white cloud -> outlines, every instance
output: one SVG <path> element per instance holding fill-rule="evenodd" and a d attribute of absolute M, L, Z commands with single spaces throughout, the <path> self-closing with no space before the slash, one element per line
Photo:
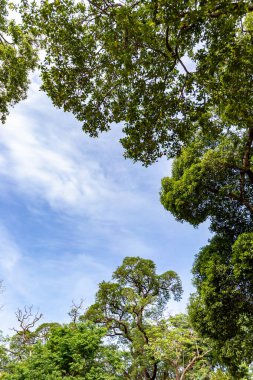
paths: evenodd
<path fill-rule="evenodd" d="M 62 147 L 57 140 L 60 137 L 56 135 L 52 136 L 47 132 L 50 126 L 39 124 L 36 120 L 18 115 L 14 115 L 10 117 L 7 127 L 1 131 L 1 143 L 5 149 L 5 156 L 2 160 L 0 169 L 2 174 L 6 177 L 11 177 L 22 192 L 26 193 L 34 197 L 38 196 L 47 200 L 51 206 L 56 208 L 73 207 L 77 210 L 92 203 L 108 194 L 109 189 L 98 166 L 97 167 L 84 156 L 81 163 L 81 157 L 76 158 L 71 153 L 67 152 L 63 143 Z M 75 146 L 71 141 L 67 149 L 75 151 Z M 43 138 L 39 137 L 43 134 Z"/>
<path fill-rule="evenodd" d="M 75 121 L 70 116 L 53 109 L 44 95 L 38 96 L 37 92 L 31 92 L 29 100 L 16 108 L 11 114 L 6 125 L 0 131 L 0 140 L 3 154 L 0 158 L 0 173 L 4 178 L 13 182 L 20 192 L 27 195 L 32 199 L 38 198 L 47 202 L 53 209 L 72 214 L 79 214 L 84 212 L 88 215 L 97 219 L 115 220 L 114 204 L 123 211 L 134 210 L 138 204 L 144 202 L 141 196 L 134 189 L 126 169 L 122 168 L 122 162 L 118 164 L 111 159 L 113 154 L 111 136 L 102 136 L 100 141 L 92 141 L 82 134 L 80 125 L 76 125 Z M 121 179 L 126 180 L 123 184 L 118 181 L 119 174 Z M 53 110 L 53 116 L 47 117 L 48 112 Z M 74 129 L 79 128 L 79 134 Z"/>

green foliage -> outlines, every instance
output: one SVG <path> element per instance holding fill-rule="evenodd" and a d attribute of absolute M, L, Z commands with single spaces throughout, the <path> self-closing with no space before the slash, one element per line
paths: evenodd
<path fill-rule="evenodd" d="M 230 234 L 232 239 L 238 236 L 241 232 L 251 231 L 253 227 L 253 201 L 252 162 L 252 152 L 246 161 L 248 132 L 239 137 L 233 132 L 227 134 L 218 140 L 212 140 L 205 138 L 197 138 L 183 150 L 179 157 L 173 163 L 172 176 L 163 179 L 162 184 L 161 201 L 165 208 L 169 210 L 179 221 L 187 221 L 196 226 L 208 218 L 211 220 L 211 230 L 221 233 Z"/>
<path fill-rule="evenodd" d="M 85 317 L 93 320 L 93 321 L 102 323 L 111 329 L 116 335 L 118 334 L 131 342 L 135 337 L 139 334 L 143 343 L 145 340 L 145 334 L 142 329 L 148 320 L 154 320 L 161 315 L 169 300 L 173 296 L 175 300 L 179 300 L 182 293 L 181 281 L 175 272 L 168 271 L 160 275 L 156 274 L 156 268 L 154 262 L 150 260 L 143 259 L 139 257 L 126 257 L 123 261 L 123 263 L 113 274 L 112 278 L 115 282 L 101 282 L 96 297 L 96 302 L 86 312 Z"/>
<path fill-rule="evenodd" d="M 227 373 L 225 373 L 221 370 L 219 369 L 213 373 L 210 378 L 210 380 L 233 380 L 233 378 Z"/>
<path fill-rule="evenodd" d="M 122 345 L 110 345 L 107 338 L 107 344 L 102 344 L 101 340 L 107 331 L 90 323 L 75 322 L 68 325 L 51 324 L 50 329 L 44 324 L 38 327 L 38 331 L 47 330 L 46 338 L 41 341 L 41 334 L 38 341 L 32 347 L 29 356 L 18 359 L 12 356 L 9 349 L 1 345 L 0 356 L 1 369 L 0 378 L 4 380 L 61 380 L 65 379 L 90 380 L 119 380 L 123 378 L 134 380 L 143 380 L 147 378 L 152 362 L 156 362 L 156 370 L 153 374 L 153 379 L 159 380 L 200 380 L 209 379 L 209 375 L 212 371 L 211 354 L 208 342 L 199 338 L 193 329 L 186 315 L 182 314 L 153 322 L 145 325 L 147 340 L 142 347 L 137 344 L 137 340 L 124 351 Z"/>
<path fill-rule="evenodd" d="M 211 350 L 208 341 L 204 341 L 199 337 L 190 324 L 188 316 L 184 314 L 180 314 L 178 315 L 169 317 L 167 320 L 161 320 L 155 325 L 150 326 L 149 335 L 149 349 L 153 354 L 155 358 L 159 361 L 159 366 L 161 374 L 162 375 L 172 376 L 168 379 L 190 379 L 205 379 L 212 369 Z"/>
<path fill-rule="evenodd" d="M 119 380 L 123 379 L 136 380 L 212 380 L 219 372 L 226 379 L 230 379 L 225 372 L 217 371 L 217 347 L 208 339 L 202 339 L 194 329 L 187 315 L 182 314 L 166 317 L 164 312 L 171 295 L 178 301 L 182 292 L 181 283 L 175 272 L 171 271 L 158 275 L 153 261 L 134 257 L 126 257 L 121 265 L 114 271 L 111 282 L 101 282 L 96 297 L 96 303 L 89 307 L 84 316 L 78 317 L 79 309 L 82 305 L 82 301 L 79 305 L 73 304 L 71 317 L 75 317 L 70 324 L 46 323 L 34 328 L 42 315 L 38 312 L 34 314 L 31 307 L 20 310 L 16 313 L 20 326 L 13 337 L 3 341 L 0 347 L 0 378 L 4 380 L 62 380 L 66 379 L 89 380 Z M 246 241 L 245 250 L 247 250 L 252 241 Z M 241 372 L 247 368 L 241 364 Z M 201 277 L 205 275 L 203 270 Z"/>
<path fill-rule="evenodd" d="M 101 282 L 96 297 L 96 302 L 87 311 L 84 317 L 108 328 L 108 336 L 118 338 L 118 343 L 128 348 L 130 356 L 126 371 L 128 379 L 181 379 L 191 379 L 189 372 L 194 366 L 194 374 L 199 373 L 199 379 L 201 378 L 200 373 L 207 373 L 211 366 L 207 358 L 209 351 L 206 344 L 198 337 L 190 325 L 187 316 L 181 315 L 172 317 L 167 320 L 163 319 L 163 312 L 172 294 L 177 301 L 182 293 L 180 280 L 174 272 L 168 271 L 160 275 L 156 275 L 155 265 L 151 260 L 147 260 L 136 257 L 126 257 L 122 264 L 113 274 L 113 282 Z"/>
<path fill-rule="evenodd" d="M 194 267 L 193 268 L 194 280 L 197 290 L 196 294 L 192 296 L 189 311 L 194 326 L 201 335 L 207 337 L 211 338 L 212 344 L 217 355 L 217 360 L 229 367 L 232 374 L 239 378 L 245 372 L 244 363 L 248 366 L 252 361 L 253 334 L 252 325 L 253 312 L 252 303 L 253 294 L 252 269 L 252 251 L 253 237 L 252 233 L 240 234 L 240 236 L 232 246 L 230 239 L 224 237 L 216 236 L 211 240 L 209 244 L 202 249 L 196 258 Z"/>
<path fill-rule="evenodd" d="M 9 9 L 9 1 L 5 0 L 0 0 L 0 10 L 1 14 L 0 19 L 0 85 L 1 89 L 0 98 L 0 118 L 1 122 L 5 121 L 8 114 L 8 110 L 10 106 L 14 106 L 18 102 L 26 97 L 29 81 L 28 75 L 30 71 L 34 69 L 37 61 L 37 56 L 35 48 L 32 45 L 32 36 L 28 33 L 24 32 L 23 27 L 19 25 L 8 17 Z"/>
<path fill-rule="evenodd" d="M 121 344 L 125 344 L 131 354 L 131 359 L 127 369 L 128 375 L 132 379 L 137 379 L 149 376 L 156 378 L 156 374 L 158 370 L 157 362 L 153 354 L 148 349 L 149 343 L 148 330 L 149 326 L 162 316 L 163 311 L 172 295 L 173 295 L 175 300 L 179 300 L 182 293 L 181 283 L 176 273 L 172 271 L 168 271 L 160 275 L 156 274 L 155 264 L 150 260 L 142 259 L 139 257 L 127 257 L 123 260 L 123 264 L 114 272 L 112 277 L 115 282 L 102 282 L 96 295 L 96 302 L 86 311 L 85 318 L 108 327 L 108 334 L 117 338 Z"/>
<path fill-rule="evenodd" d="M 64 379 L 91 380 L 116 380 L 121 378 L 123 366 L 121 362 L 121 354 L 110 347 L 102 347 L 101 340 L 105 333 L 105 329 L 96 327 L 89 323 L 74 324 L 59 326 L 61 325 L 51 327 L 50 332 L 45 342 L 38 341 L 33 347 L 30 356 L 23 360 L 16 362 L 11 361 L 5 368 L 5 373 L 4 371 L 0 379 L 13 380 L 60 380 Z"/>
<path fill-rule="evenodd" d="M 31 45 L 41 48 L 45 57 L 40 63 L 43 90 L 49 95 L 55 105 L 73 113 L 83 124 L 84 131 L 95 137 L 101 132 L 109 130 L 112 123 L 124 123 L 122 143 L 125 149 L 125 155 L 148 166 L 163 155 L 175 158 L 171 176 L 162 180 L 161 202 L 179 221 L 186 221 L 195 226 L 210 219 L 211 230 L 218 234 L 199 254 L 195 263 L 194 272 L 197 294 L 191 300 L 191 318 L 203 336 L 209 336 L 215 343 L 217 355 L 235 374 L 242 373 L 241 362 L 252 362 L 252 295 L 253 163 L 252 147 L 253 143 L 253 95 L 252 91 L 253 55 L 253 3 L 249 0 L 230 1 L 156 0 L 93 1 L 58 0 L 37 2 L 22 0 L 19 9 L 23 18 L 23 29 L 6 20 L 7 2 L 0 2 L 2 10 L 0 21 L 0 47 L 1 59 L 0 78 L 3 88 L 0 108 L 3 122 L 10 106 L 24 97 L 27 89 L 27 73 L 35 64 L 34 52 Z M 148 338 L 146 329 L 150 321 L 160 317 L 172 293 L 177 300 L 182 292 L 178 277 L 171 271 L 158 276 L 153 263 L 139 258 L 127 258 L 113 276 L 114 282 L 101 282 L 95 304 L 86 312 L 86 317 L 104 325 L 130 347 L 134 365 L 130 365 L 131 376 L 138 378 L 138 373 L 159 373 L 155 357 L 146 348 Z M 9 35 L 14 44 L 7 43 L 5 36 Z"/>
<path fill-rule="evenodd" d="M 95 0 L 86 2 L 70 0 L 43 1 L 40 5 L 24 0 L 21 9 L 26 27 L 35 37 L 45 51 L 45 58 L 41 65 L 43 84 L 43 88 L 51 98 L 55 105 L 73 113 L 83 124 L 83 129 L 92 136 L 109 129 L 112 122 L 123 122 L 125 136 L 121 141 L 126 151 L 125 155 L 148 165 L 163 155 L 170 157 L 177 155 L 182 146 L 189 143 L 196 131 L 204 135 L 208 134 L 217 137 L 232 126 L 241 129 L 249 128 L 252 117 L 252 19 L 251 15 L 252 5 L 250 1 L 241 1 L 231 4 L 225 1 L 160 1 L 143 1 L 127 0 L 120 2 Z"/>

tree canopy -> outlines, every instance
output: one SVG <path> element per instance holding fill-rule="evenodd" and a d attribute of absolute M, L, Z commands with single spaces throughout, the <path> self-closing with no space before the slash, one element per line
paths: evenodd
<path fill-rule="evenodd" d="M 109 130 L 112 122 L 123 122 L 125 136 L 121 141 L 125 149 L 126 156 L 141 161 L 147 166 L 163 155 L 170 157 L 177 155 L 182 146 L 189 143 L 197 131 L 206 136 L 218 138 L 232 128 L 238 132 L 251 129 L 252 110 L 252 16 L 253 4 L 250 0 L 231 2 L 222 0 L 202 1 L 189 0 L 185 1 L 156 0 L 138 1 L 134 0 L 114 1 L 102 1 L 98 0 L 82 1 L 66 0 L 44 1 L 38 4 L 24 0 L 22 9 L 24 22 L 30 32 L 36 37 L 44 51 L 46 57 L 41 64 L 43 88 L 50 97 L 55 105 L 73 113 L 83 124 L 83 129 L 92 136 L 97 136 L 99 132 Z"/>
<path fill-rule="evenodd" d="M 148 379 L 152 380 L 173 379 L 179 380 L 190 379 L 189 371 L 196 368 L 195 374 L 210 370 L 211 362 L 207 356 L 210 351 L 206 343 L 201 340 L 193 330 L 187 316 L 181 315 L 169 318 L 165 318 L 164 311 L 171 296 L 179 300 L 182 292 L 181 283 L 175 272 L 167 271 L 160 275 L 156 275 L 155 264 L 150 260 L 142 259 L 138 257 L 126 257 L 121 265 L 112 275 L 113 282 L 102 282 L 99 286 L 95 302 L 85 313 L 84 318 L 89 319 L 98 324 L 107 327 L 109 337 L 118 338 L 118 342 L 130 352 L 129 364 L 126 369 L 125 378 L 132 379 Z"/>
<path fill-rule="evenodd" d="M 9 14 L 10 11 L 9 0 L 1 0 L 0 3 L 0 89 L 0 118 L 1 122 L 4 122 L 9 112 L 9 107 L 14 105 L 26 97 L 29 84 L 29 72 L 35 68 L 37 61 L 37 55 L 35 46 L 32 43 L 31 34 L 24 32 L 22 27 L 12 20 Z"/>
<path fill-rule="evenodd" d="M 201 249 L 196 258 L 193 268 L 194 281 L 197 291 L 192 297 L 189 309 L 190 315 L 194 326 L 202 336 L 211 338 L 213 344 L 220 361 L 224 363 L 237 378 L 241 379 L 245 369 L 242 363 L 252 363 L 253 332 L 252 327 L 253 310 L 252 305 L 253 291 L 252 271 L 253 249 L 253 238 L 252 233 L 245 233 L 240 235 L 236 241 L 232 246 L 230 237 L 218 236 L 213 237 L 207 246 Z"/>
<path fill-rule="evenodd" d="M 101 340 L 105 333 L 104 329 L 95 326 L 91 324 L 78 323 L 66 325 L 53 324 L 50 329 L 44 342 L 38 339 L 33 345 L 29 356 L 25 359 L 14 361 L 9 359 L 2 369 L 1 379 L 12 380 L 32 380 L 36 379 L 41 380 L 47 379 L 52 380 L 75 379 L 80 380 L 120 380 L 123 374 L 120 353 L 109 347 L 103 347 Z"/>
<path fill-rule="evenodd" d="M 212 140 L 202 136 L 197 135 L 193 142 L 183 149 L 179 157 L 174 160 L 171 177 L 167 177 L 162 180 L 161 201 L 165 208 L 169 210 L 179 221 L 187 221 L 196 226 L 209 218 L 211 222 L 211 229 L 215 232 L 224 233 L 231 236 L 231 239 L 235 238 L 241 233 L 253 230 L 253 181 L 252 154 L 251 150 L 252 138 L 248 136 L 248 131 L 240 133 L 240 137 L 232 130 L 218 140 Z"/>

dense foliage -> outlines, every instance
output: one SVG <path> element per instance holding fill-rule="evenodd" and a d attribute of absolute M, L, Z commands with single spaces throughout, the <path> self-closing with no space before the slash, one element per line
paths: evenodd
<path fill-rule="evenodd" d="M 219 368 L 215 350 L 208 339 L 202 339 L 193 328 L 188 316 L 184 314 L 169 316 L 164 312 L 171 295 L 178 301 L 182 292 L 180 280 L 174 271 L 170 271 L 157 275 L 154 262 L 138 257 L 127 257 L 114 273 L 112 282 L 101 282 L 96 297 L 96 302 L 88 308 L 83 315 L 77 307 L 73 308 L 69 314 L 72 318 L 70 324 L 44 323 L 36 327 L 42 315 L 38 313 L 33 314 L 31 307 L 16 313 L 19 325 L 12 337 L 5 339 L 0 347 L 0 378 L 4 380 L 75 380 L 118 380 L 122 379 L 137 380 L 214 380 L 219 373 L 221 379 L 234 379 L 225 369 Z"/>
<path fill-rule="evenodd" d="M 9 107 L 14 105 L 18 102 L 26 97 L 29 81 L 28 75 L 30 71 L 34 69 L 37 61 L 37 57 L 36 50 L 32 42 L 31 36 L 23 30 L 22 26 L 18 25 L 15 21 L 10 19 L 9 14 L 9 2 L 6 0 L 1 0 L 0 3 L 0 118 L 1 122 L 5 121 L 9 111 Z"/>
<path fill-rule="evenodd" d="M 130 351 L 131 355 L 131 364 L 128 370 L 129 378 L 133 379 L 138 378 L 156 379 L 160 370 L 157 359 L 150 349 L 149 338 L 149 329 L 152 325 L 152 321 L 158 320 L 162 315 L 164 309 L 172 294 L 176 300 L 179 300 L 182 292 L 181 283 L 176 273 L 172 271 L 168 271 L 160 275 L 156 275 L 155 264 L 150 260 L 145 260 L 138 257 L 128 257 L 124 259 L 123 263 L 113 274 L 113 278 L 114 282 L 103 282 L 99 285 L 99 289 L 96 296 L 96 302 L 86 312 L 85 317 L 97 323 L 101 323 L 107 327 L 111 336 L 118 337 L 121 343 L 126 345 Z"/>
<path fill-rule="evenodd" d="M 45 340 L 41 341 L 37 335 L 37 339 L 30 348 L 30 354 L 24 360 L 19 360 L 9 357 L 2 365 L 4 370 L 0 378 L 8 380 L 46 380 L 76 379 L 79 380 L 118 380 L 122 378 L 123 374 L 120 353 L 109 347 L 102 346 L 101 340 L 105 333 L 104 329 L 88 324 L 81 323 L 75 324 L 72 323 L 68 325 L 53 325 L 48 332 Z M 10 341 L 12 342 L 15 337 Z"/>
<path fill-rule="evenodd" d="M 215 236 L 200 252 L 197 256 L 193 268 L 194 280 L 197 291 L 192 297 L 189 310 L 192 321 L 202 336 L 211 338 L 215 350 L 219 357 L 219 361 L 224 363 L 237 378 L 241 378 L 245 369 L 241 364 L 244 361 L 248 363 L 252 363 L 252 351 L 253 341 L 252 318 L 253 314 L 252 303 L 252 299 L 253 295 L 252 290 L 252 248 L 253 239 L 252 234 L 242 234 L 235 243 L 231 246 L 231 239 L 227 237 Z"/>
<path fill-rule="evenodd" d="M 223 0 L 201 1 L 189 0 L 185 1 L 155 0 L 138 1 L 134 0 L 114 1 L 80 1 L 68 0 L 42 1 L 40 5 L 25 0 L 23 9 L 24 22 L 30 32 L 37 36 L 45 53 L 45 58 L 41 64 L 43 88 L 52 99 L 55 105 L 73 113 L 83 124 L 83 129 L 93 136 L 97 136 L 99 132 L 109 130 L 112 122 L 123 122 L 125 136 L 122 140 L 126 155 L 147 165 L 155 161 L 161 156 L 173 157 L 179 153 L 182 146 L 191 142 L 196 133 L 215 139 L 224 136 L 231 128 L 246 140 L 252 140 L 251 124 L 252 114 L 252 16 L 253 4 L 249 0 L 232 2 Z"/>

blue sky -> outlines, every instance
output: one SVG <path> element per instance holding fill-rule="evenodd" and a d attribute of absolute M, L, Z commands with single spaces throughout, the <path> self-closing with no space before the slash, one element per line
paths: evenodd
<path fill-rule="evenodd" d="M 170 302 L 169 312 L 183 311 L 192 288 L 190 272 L 194 257 L 200 247 L 206 244 L 209 236 L 207 225 L 203 225 L 196 229 L 187 224 L 178 223 L 161 205 L 159 201 L 160 179 L 170 173 L 170 162 L 163 160 L 149 168 L 145 168 L 122 157 L 123 151 L 119 143 L 120 131 L 116 126 L 108 133 L 95 140 L 83 134 L 80 124 L 72 116 L 54 108 L 46 95 L 39 91 L 39 79 L 34 75 L 28 99 L 12 109 L 7 122 L 0 130 L 0 277 L 4 284 L 4 291 L 0 296 L 0 302 L 3 306 L 0 315 L 0 328 L 6 333 L 12 333 L 9 329 L 15 325 L 15 310 L 34 304 L 34 310 L 40 309 L 44 316 L 42 322 L 49 321 L 63 322 L 68 320 L 67 314 L 74 299 L 77 303 L 82 297 L 87 305 L 91 304 L 100 281 L 110 279 L 111 274 L 122 261 L 125 256 L 139 256 L 154 260 L 160 273 L 169 269 L 175 270 L 181 277 L 184 289 L 184 297 L 180 303 Z"/>

